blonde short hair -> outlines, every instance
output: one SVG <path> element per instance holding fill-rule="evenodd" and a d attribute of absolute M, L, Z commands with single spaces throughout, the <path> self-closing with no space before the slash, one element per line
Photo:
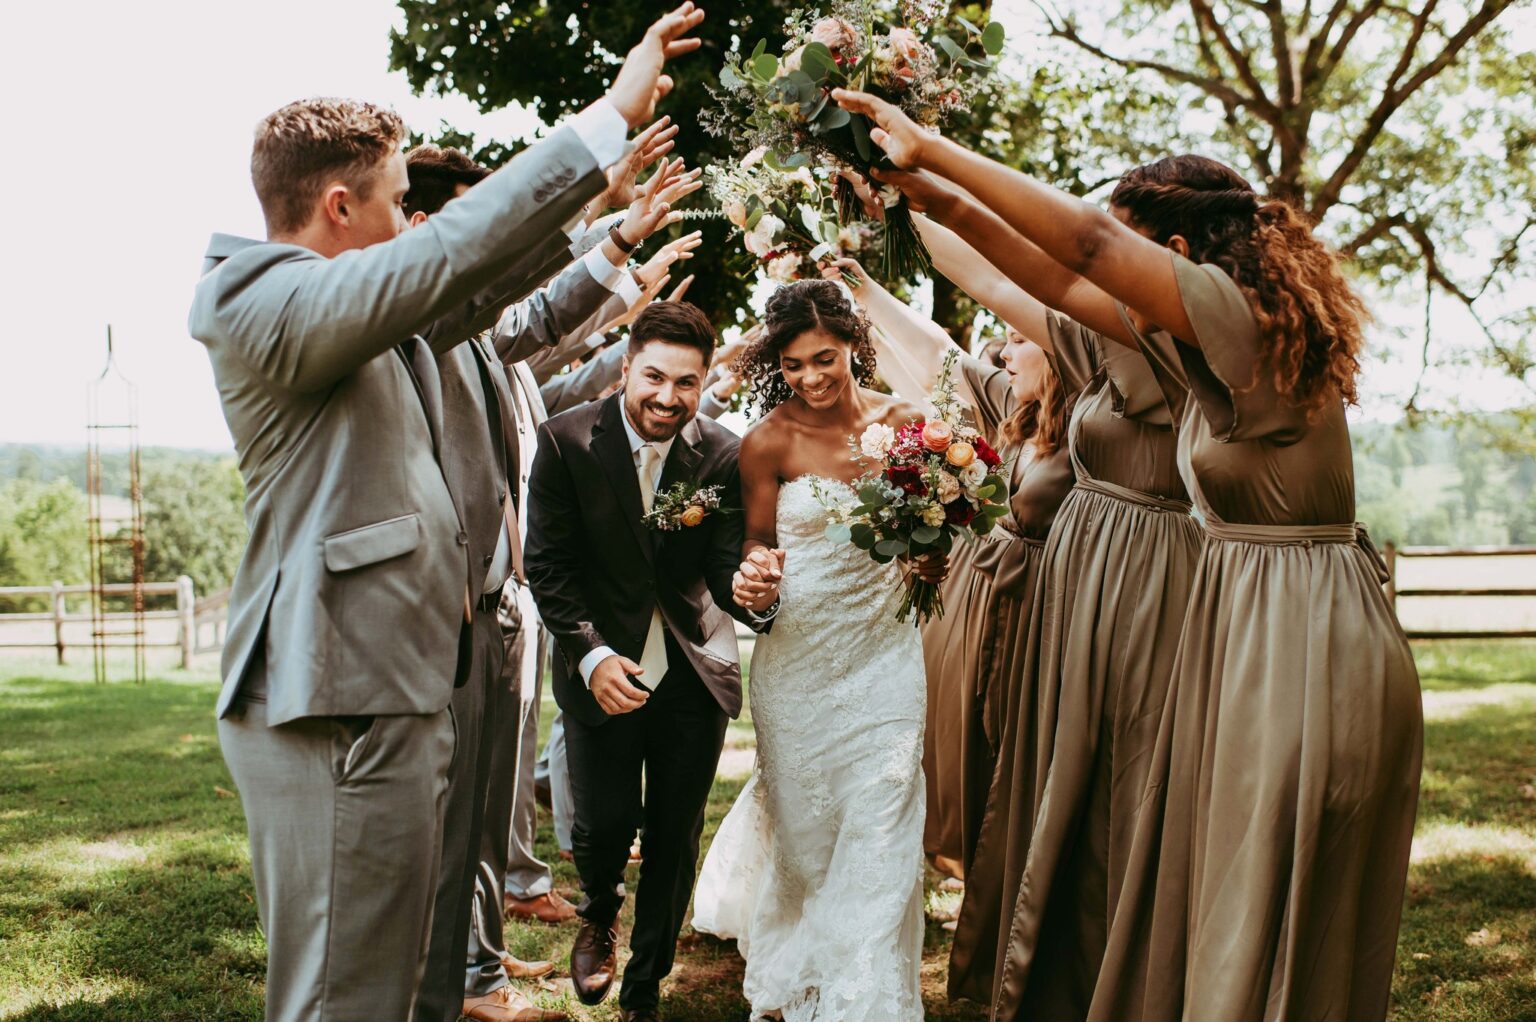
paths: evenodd
<path fill-rule="evenodd" d="M 406 134 L 403 122 L 393 111 L 365 102 L 332 98 L 311 98 L 288 104 L 264 118 L 256 128 L 251 161 L 252 180 L 270 233 L 288 233 L 301 229 L 312 217 L 314 206 L 328 182 L 339 179 L 366 200 L 374 184 L 382 160 L 399 150 Z"/>

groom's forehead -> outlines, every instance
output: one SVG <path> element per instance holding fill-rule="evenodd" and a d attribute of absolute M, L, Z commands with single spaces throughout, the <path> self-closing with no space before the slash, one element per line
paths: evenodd
<path fill-rule="evenodd" d="M 630 354 L 629 359 L 631 371 L 646 369 L 654 370 L 670 377 L 679 377 L 691 375 L 701 375 L 708 367 L 702 352 L 693 346 L 659 341 L 649 341 L 637 351 Z"/>

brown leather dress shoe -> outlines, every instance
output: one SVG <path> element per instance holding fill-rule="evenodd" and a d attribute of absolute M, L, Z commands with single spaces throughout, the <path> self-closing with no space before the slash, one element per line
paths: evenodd
<path fill-rule="evenodd" d="M 617 974 L 616 949 L 618 935 L 616 929 L 583 919 L 573 944 L 571 954 L 571 976 L 576 995 L 584 1005 L 596 1005 L 606 997 Z"/>
<path fill-rule="evenodd" d="M 505 986 L 486 996 L 465 999 L 462 1006 L 462 1015 L 476 1022 L 566 1022 L 568 1016 L 561 1012 L 543 1009 L 536 1006 L 523 994 L 510 986 Z"/>
<path fill-rule="evenodd" d="M 504 909 L 507 916 L 528 920 L 535 920 L 549 924 L 558 924 L 573 920 L 576 915 L 576 908 L 558 893 L 553 890 L 545 894 L 532 898 L 522 899 L 509 894 L 504 897 Z"/>
<path fill-rule="evenodd" d="M 556 965 L 551 961 L 524 961 L 510 955 L 506 955 L 500 960 L 504 971 L 510 979 L 536 979 L 546 976 L 554 971 Z"/>

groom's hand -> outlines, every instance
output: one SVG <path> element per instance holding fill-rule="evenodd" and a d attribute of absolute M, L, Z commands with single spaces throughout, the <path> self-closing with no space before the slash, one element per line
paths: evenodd
<path fill-rule="evenodd" d="M 782 579 L 785 550 L 760 547 L 751 551 L 743 562 L 733 578 L 733 597 L 739 605 L 755 613 L 767 610 L 779 596 L 778 583 Z"/>
<path fill-rule="evenodd" d="M 639 44 L 632 49 L 608 93 L 609 100 L 632 128 L 637 128 L 651 118 L 656 102 L 670 91 L 673 85 L 671 78 L 661 72 L 666 60 L 672 59 L 697 49 L 702 44 L 698 38 L 686 39 L 682 37 L 703 22 L 704 12 L 688 1 L 652 24 Z"/>
<path fill-rule="evenodd" d="M 630 675 L 640 675 L 644 673 L 641 667 L 625 657 L 615 654 L 604 659 L 593 669 L 590 679 L 590 691 L 601 708 L 610 715 L 617 715 L 631 712 L 643 706 L 649 697 L 649 693 L 630 682 Z"/>

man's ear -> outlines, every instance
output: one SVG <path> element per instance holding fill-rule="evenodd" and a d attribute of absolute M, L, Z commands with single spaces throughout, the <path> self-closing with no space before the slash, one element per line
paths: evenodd
<path fill-rule="evenodd" d="M 1189 258 L 1190 248 L 1187 239 L 1181 235 L 1172 235 L 1167 242 L 1167 247 L 1185 258 Z"/>
<path fill-rule="evenodd" d="M 408 225 L 413 228 L 427 221 L 428 216 L 425 212 L 418 210 L 409 216 Z"/>
<path fill-rule="evenodd" d="M 630 367 L 631 363 L 629 354 L 627 353 L 622 357 L 621 370 L 621 380 L 626 381 L 630 371 Z"/>
<path fill-rule="evenodd" d="M 349 203 L 351 199 L 350 190 L 342 183 L 334 183 L 327 187 L 322 196 L 321 203 L 322 210 L 327 222 L 339 226 L 349 226 Z"/>

